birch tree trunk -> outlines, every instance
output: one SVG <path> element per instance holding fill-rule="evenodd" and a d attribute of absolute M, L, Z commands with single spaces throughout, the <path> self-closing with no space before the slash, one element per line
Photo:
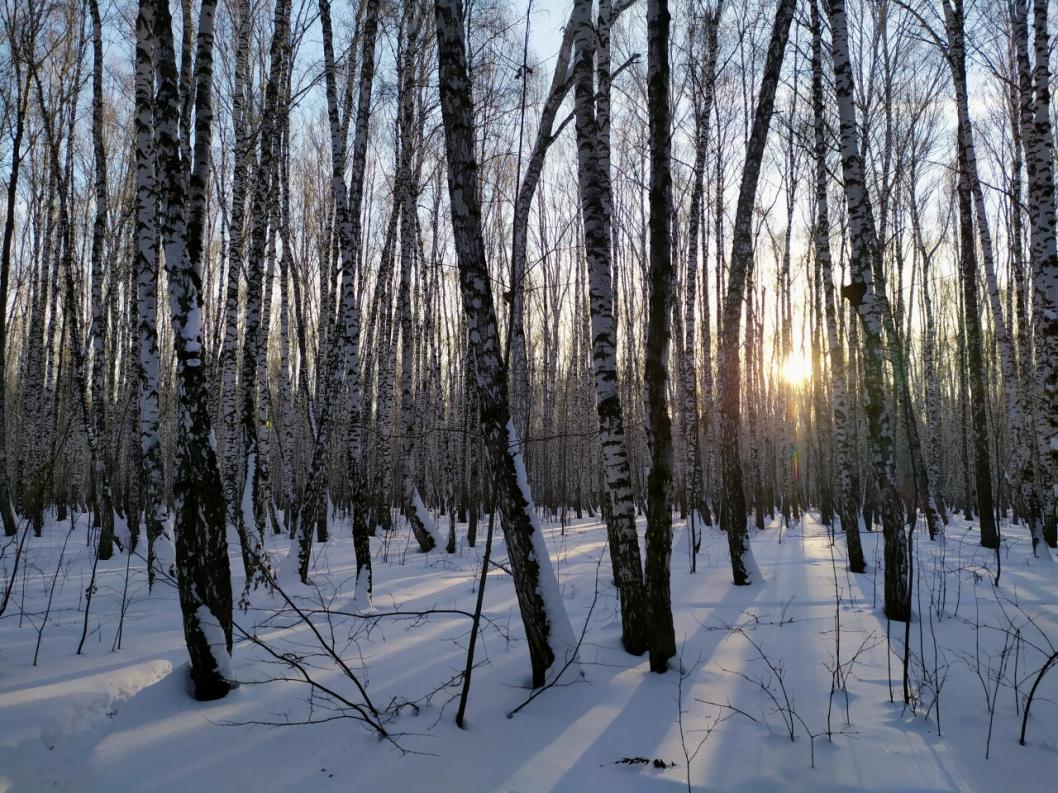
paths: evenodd
<path fill-rule="evenodd" d="M 650 150 L 649 216 L 650 236 L 650 289 L 645 361 L 646 401 L 651 463 L 647 486 L 646 573 L 647 602 L 650 616 L 649 650 L 651 671 L 661 673 L 667 671 L 669 659 L 677 655 L 671 605 L 670 566 L 672 538 L 672 515 L 670 501 L 673 458 L 671 424 L 668 401 L 670 332 L 673 272 L 671 242 L 672 199 L 669 40 L 670 16 L 667 0 L 647 0 L 648 63 L 647 80 Z"/>
<path fill-rule="evenodd" d="M 700 250 L 708 254 L 708 238 L 702 223 L 705 187 L 704 176 L 710 137 L 710 120 L 716 93 L 716 68 L 718 45 L 718 31 L 723 2 L 719 0 L 715 8 L 706 14 L 704 34 L 705 43 L 704 64 L 700 70 L 696 67 L 692 69 L 695 91 L 695 156 L 693 168 L 693 182 L 688 221 L 688 249 L 684 299 L 683 338 L 680 372 L 680 383 L 683 406 L 683 433 L 687 443 L 686 460 L 689 483 L 689 523 L 691 534 L 691 571 L 695 572 L 697 551 L 700 544 L 698 520 L 711 525 L 712 519 L 706 500 L 702 496 L 705 483 L 702 461 L 701 438 L 707 434 L 712 417 L 710 411 L 700 412 L 697 369 L 697 289 Z M 708 292 L 702 295 L 706 340 L 708 346 Z M 710 366 L 709 350 L 705 349 L 705 363 Z"/>
<path fill-rule="evenodd" d="M 6 204 L 4 228 L 0 256 L 0 520 L 3 524 L 5 536 L 14 536 L 17 530 L 8 470 L 7 392 L 7 355 L 9 284 L 12 246 L 15 227 L 15 210 L 18 192 L 19 176 L 23 156 L 22 148 L 26 127 L 26 121 L 29 105 L 29 93 L 28 75 L 24 80 L 22 57 L 29 55 L 28 63 L 32 64 L 32 50 L 28 53 L 21 52 L 21 31 L 15 26 L 10 33 L 11 64 L 15 77 L 16 91 L 14 128 L 10 153 L 11 163 L 6 192 Z M 16 26 L 17 17 L 9 20 L 9 25 Z"/>
<path fill-rule="evenodd" d="M 1056 237 L 1058 214 L 1056 207 L 1054 169 L 1054 144 L 1051 117 L 1048 16 L 1047 0 L 1035 0 L 1033 19 L 1035 62 L 1033 78 L 1035 92 L 1029 153 L 1034 165 L 1029 172 L 1030 182 L 1035 182 L 1035 190 L 1030 190 L 1029 213 L 1032 230 L 1034 304 L 1038 438 L 1045 477 L 1050 484 L 1045 522 L 1045 540 L 1050 547 L 1058 547 L 1058 241 Z"/>
<path fill-rule="evenodd" d="M 421 30 L 423 13 L 418 3 L 411 3 L 407 8 L 407 18 L 400 50 L 398 102 L 400 151 L 396 187 L 401 193 L 400 228 L 400 283 L 398 296 L 400 321 L 401 365 L 401 469 L 404 512 L 422 552 L 428 552 L 441 543 L 442 539 L 435 520 L 424 504 L 416 486 L 415 409 L 413 394 L 415 340 L 412 333 L 411 273 L 419 246 L 417 217 L 419 189 L 413 167 L 415 154 L 414 103 L 417 51 L 423 40 Z"/>
<path fill-rule="evenodd" d="M 821 273 L 822 296 L 830 361 L 830 397 L 834 431 L 834 444 L 837 456 L 835 489 L 837 513 L 846 536 L 850 571 L 858 573 L 866 572 L 866 566 L 859 534 L 858 504 L 852 487 L 851 472 L 855 456 L 855 447 L 850 429 L 854 430 L 848 411 L 847 403 L 845 358 L 839 334 L 830 243 L 830 227 L 827 190 L 829 178 L 827 169 L 823 87 L 821 28 L 817 0 L 810 0 L 812 37 L 812 101 L 813 105 L 816 207 L 814 242 L 817 265 Z"/>
<path fill-rule="evenodd" d="M 577 0 L 571 18 L 576 48 L 574 71 L 578 169 L 585 252 L 588 265 L 591 318 L 592 358 L 603 467 L 609 504 L 607 526 L 613 574 L 619 591 L 622 611 L 622 640 L 625 650 L 637 656 L 647 649 L 649 617 L 644 588 L 642 566 L 635 523 L 635 508 L 617 375 L 616 340 L 611 264 L 611 224 L 607 209 L 611 187 L 608 166 L 609 158 L 602 155 L 603 140 L 599 130 L 593 75 L 595 56 L 595 36 L 591 22 L 591 0 Z"/>
<path fill-rule="evenodd" d="M 240 506 L 236 516 L 246 573 L 246 590 L 256 587 L 267 573 L 264 568 L 269 565 L 263 545 L 265 513 L 270 504 L 262 504 L 260 495 L 267 472 L 268 458 L 258 430 L 263 412 L 259 399 L 259 374 L 264 368 L 269 313 L 265 311 L 265 290 L 271 291 L 270 281 L 265 278 L 265 263 L 271 249 L 269 242 L 274 231 L 270 223 L 276 187 L 277 119 L 283 82 L 285 41 L 289 34 L 290 0 L 277 0 L 274 11 L 273 32 L 269 56 L 269 71 L 259 132 L 260 150 L 251 205 L 251 234 L 248 254 L 241 375 L 239 385 L 241 393 L 241 432 L 235 435 L 245 456 Z"/>
<path fill-rule="evenodd" d="M 895 476 L 892 427 L 884 389 L 881 292 L 884 284 L 876 282 L 878 270 L 873 263 L 881 254 L 866 185 L 854 104 L 852 71 L 849 56 L 845 0 L 829 0 L 834 78 L 839 113 L 843 176 L 849 223 L 851 283 L 843 288 L 842 293 L 856 312 L 859 320 L 867 419 L 885 546 L 885 613 L 890 620 L 905 621 L 910 620 L 909 557 L 903 522 L 903 506 L 894 481 Z"/>
<path fill-rule="evenodd" d="M 153 135 L 155 52 L 153 7 L 145 3 L 140 6 L 136 22 L 135 107 L 134 121 L 136 170 L 134 271 L 136 280 L 138 361 L 139 365 L 139 428 L 144 497 L 144 516 L 146 532 L 149 586 L 153 586 L 155 575 L 155 544 L 162 535 L 165 516 L 163 463 L 159 431 L 159 381 L 161 368 L 157 340 L 158 232 L 156 209 L 158 199 Z"/>
<path fill-rule="evenodd" d="M 926 404 L 926 422 L 927 452 L 924 461 L 931 494 L 940 494 L 941 458 L 941 409 L 940 378 L 937 366 L 937 340 L 936 317 L 931 294 L 931 270 L 933 253 L 927 249 L 923 239 L 916 188 L 918 178 L 916 160 L 912 158 L 909 168 L 909 207 L 914 245 L 918 248 L 922 269 L 923 325 L 924 323 L 922 362 Z M 947 511 L 942 497 L 937 496 L 936 507 L 946 525 Z"/>
<path fill-rule="evenodd" d="M 250 117 L 246 102 L 246 86 L 249 75 L 249 48 L 252 23 L 248 0 L 238 0 L 234 7 L 236 34 L 236 49 L 232 95 L 232 117 L 234 140 L 234 161 L 232 173 L 224 315 L 224 329 L 221 356 L 221 419 L 223 459 L 222 471 L 226 500 L 230 504 L 240 503 L 240 454 L 243 446 L 238 407 L 238 369 L 240 304 L 239 297 L 244 265 L 244 242 L 245 206 L 250 184 L 249 165 L 251 150 Z M 247 581 L 252 580 L 254 565 L 250 545 L 242 541 L 243 563 Z M 240 510 L 234 517 L 242 538 L 243 517 Z"/>
<path fill-rule="evenodd" d="M 487 468 L 493 472 L 496 502 L 500 512 L 515 588 L 529 647 L 533 687 L 543 686 L 547 669 L 557 662 L 560 668 L 573 661 L 576 645 L 544 539 L 537 521 L 516 431 L 510 419 L 507 385 L 485 254 L 478 194 L 478 169 L 473 149 L 474 133 L 471 88 L 468 77 L 460 0 L 435 0 L 439 82 L 453 228 L 463 303 L 480 403 L 480 418 Z"/>
<path fill-rule="evenodd" d="M 231 688 L 232 606 L 230 570 L 226 544 L 224 495 L 212 439 L 202 343 L 202 284 L 200 266 L 206 203 L 206 178 L 211 142 L 212 109 L 211 100 L 214 1 L 204 0 L 200 11 L 195 71 L 194 154 L 190 165 L 181 159 L 178 117 L 180 104 L 170 13 L 167 0 L 140 0 L 145 10 L 153 1 L 157 66 L 156 146 L 161 198 L 160 227 L 169 282 L 169 300 L 174 332 L 181 431 L 174 485 L 177 579 L 196 699 L 207 700 L 224 697 Z"/>
<path fill-rule="evenodd" d="M 294 528 L 299 576 L 303 582 L 307 580 L 313 529 L 326 492 L 325 467 L 332 430 L 332 406 L 344 381 L 349 393 L 349 429 L 346 460 L 350 478 L 354 544 L 357 562 L 356 595 L 362 598 L 370 597 L 372 580 L 360 454 L 359 355 L 360 316 L 355 281 L 355 263 L 359 260 L 361 240 L 359 220 L 362 200 L 368 130 L 370 119 L 378 9 L 378 0 L 367 0 L 362 41 L 361 65 L 350 186 L 344 182 L 345 144 L 338 113 L 336 78 L 329 0 L 320 0 L 325 69 L 324 73 L 331 140 L 331 187 L 336 216 L 342 271 L 342 283 L 337 327 L 330 348 L 326 368 L 323 402 L 319 413 L 305 493 Z"/>
<path fill-rule="evenodd" d="M 103 93 L 102 82 L 103 58 L 101 19 L 98 0 L 89 2 L 93 28 L 92 128 L 95 208 L 91 248 L 91 268 L 92 272 L 91 301 L 92 306 L 90 335 L 92 348 L 91 420 L 95 437 L 100 445 L 104 434 L 104 417 L 107 384 L 104 375 L 104 352 L 106 325 L 103 292 L 105 265 L 103 260 L 108 214 L 107 189 L 107 160 L 103 140 Z M 110 559 L 113 553 L 114 531 L 114 515 L 111 501 L 109 473 L 100 447 L 93 461 L 94 512 L 100 528 L 98 551 L 99 559 Z"/>
<path fill-rule="evenodd" d="M 960 270 L 962 278 L 970 373 L 971 409 L 975 441 L 975 465 L 981 544 L 992 549 L 1000 546 L 992 495 L 991 466 L 989 456 L 988 399 L 983 368 L 982 332 L 979 312 L 978 277 L 973 226 L 973 205 L 976 201 L 978 235 L 981 245 L 997 343 L 1008 401 L 1008 414 L 1012 430 L 1016 430 L 1021 422 L 1020 398 L 1006 323 L 1002 313 L 984 197 L 978 176 L 966 81 L 964 21 L 962 0 L 944 1 L 943 5 L 948 43 L 947 55 L 955 89 L 957 112 L 959 180 L 957 188 L 960 217 Z M 1027 463 L 1015 436 L 1013 444 L 1015 459 L 1011 478 L 1019 503 L 1019 512 L 1026 513 L 1020 498 L 1022 472 Z"/>
<path fill-rule="evenodd" d="M 750 584 L 757 573 L 748 538 L 746 504 L 741 463 L 739 455 L 741 370 L 739 341 L 747 277 L 753 254 L 753 217 L 757 186 L 776 93 L 795 5 L 794 0 L 779 0 L 767 53 L 738 197 L 727 290 L 723 304 L 723 321 L 720 332 L 719 364 L 720 458 L 722 484 L 721 527 L 727 534 L 734 582 L 737 586 Z"/>

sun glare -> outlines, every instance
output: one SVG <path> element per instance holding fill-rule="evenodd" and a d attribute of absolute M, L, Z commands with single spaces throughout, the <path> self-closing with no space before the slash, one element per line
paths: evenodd
<path fill-rule="evenodd" d="M 796 386 L 801 385 L 809 380 L 812 371 L 811 360 L 805 355 L 803 351 L 792 351 L 785 359 L 781 368 L 781 374 L 784 381 L 791 385 Z"/>

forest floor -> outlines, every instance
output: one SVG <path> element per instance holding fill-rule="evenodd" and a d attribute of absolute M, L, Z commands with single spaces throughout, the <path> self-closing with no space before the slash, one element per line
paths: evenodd
<path fill-rule="evenodd" d="M 752 548 L 765 580 L 748 587 L 732 587 L 725 537 L 706 528 L 695 574 L 689 572 L 685 525 L 677 520 L 672 561 L 672 602 L 680 655 L 667 675 L 650 674 L 646 659 L 624 654 L 604 529 L 593 519 L 546 530 L 574 632 L 582 638 L 579 663 L 512 717 L 507 715 L 528 698 L 529 661 L 500 533 L 490 574 L 465 731 L 453 724 L 470 622 L 464 614 L 392 613 L 474 609 L 485 527 L 480 527 L 478 548 L 466 547 L 463 525 L 456 554 L 416 552 L 405 529 L 373 539 L 375 590 L 370 616 L 350 616 L 355 564 L 347 523 L 335 524 L 330 542 L 315 547 L 314 585 L 289 592 L 323 639 L 364 682 L 394 741 L 381 741 L 320 688 L 311 687 L 280 657 L 294 658 L 316 682 L 355 704 L 359 693 L 300 617 L 260 590 L 235 620 L 244 636 L 234 650 L 234 673 L 243 684 L 222 701 L 198 704 L 187 695 L 186 659 L 176 592 L 163 580 L 148 594 L 143 562 L 119 554 L 99 565 L 83 654 L 76 656 L 92 562 L 81 515 L 75 527 L 49 520 L 42 538 L 32 537 L 6 613 L 0 620 L 0 793 L 44 791 L 494 791 L 772 791 L 959 791 L 1048 790 L 1058 778 L 1058 669 L 1045 677 L 1036 692 L 1024 748 L 1017 743 L 1025 697 L 1041 665 L 1058 644 L 1058 565 L 1034 558 L 1022 527 L 1005 529 L 1000 584 L 994 587 L 995 555 L 979 546 L 974 525 L 954 519 L 943 542 L 931 542 L 921 528 L 914 533 L 916 619 L 911 626 L 911 706 L 902 704 L 903 624 L 888 625 L 882 613 L 881 536 L 864 534 L 868 574 L 846 574 L 844 539 L 834 544 L 813 515 L 781 531 L 776 524 L 753 536 Z M 242 584 L 238 547 L 231 547 L 236 600 Z M 287 540 L 272 537 L 277 558 L 287 552 Z M 10 546 L 0 564 L 4 576 L 13 556 Z"/>

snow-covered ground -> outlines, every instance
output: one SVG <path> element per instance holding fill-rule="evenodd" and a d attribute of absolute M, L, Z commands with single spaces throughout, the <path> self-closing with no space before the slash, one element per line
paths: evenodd
<path fill-rule="evenodd" d="M 882 608 L 881 536 L 864 535 L 869 574 L 846 574 L 842 538 L 832 548 L 827 531 L 811 517 L 781 532 L 774 526 L 752 538 L 764 583 L 733 588 L 724 536 L 706 529 L 697 574 L 688 574 L 685 528 L 678 521 L 673 556 L 673 606 L 682 670 L 659 676 L 620 649 L 619 618 L 603 528 L 594 520 L 544 527 L 575 634 L 582 635 L 580 669 L 508 717 L 528 696 L 529 664 L 501 537 L 485 595 L 485 612 L 464 731 L 453 724 L 470 622 L 464 614 L 474 608 L 485 526 L 476 549 L 466 547 L 463 525 L 457 554 L 416 552 L 406 529 L 373 539 L 375 594 L 370 617 L 353 600 L 355 564 L 348 525 L 336 524 L 330 542 L 315 548 L 314 589 L 300 586 L 290 593 L 319 636 L 276 597 L 253 592 L 251 608 L 235 615 L 242 637 L 234 649 L 234 673 L 244 684 L 219 703 L 196 703 L 186 693 L 186 657 L 175 590 L 163 580 L 148 594 L 142 562 L 122 556 L 100 564 L 83 653 L 75 655 L 83 628 L 84 596 L 92 568 L 82 515 L 59 559 L 70 524 L 49 522 L 42 538 L 28 538 L 26 558 L 0 626 L 0 793 L 8 791 L 486 791 L 687 790 L 777 790 L 849 791 L 1053 790 L 1058 774 L 1058 668 L 1042 680 L 1031 709 L 1026 746 L 1017 744 L 1025 698 L 1039 668 L 1058 643 L 1058 571 L 1055 564 L 1034 559 L 1022 528 L 1007 528 L 999 588 L 993 587 L 994 555 L 979 547 L 974 527 L 953 520 L 943 544 L 916 533 L 916 620 L 910 627 L 913 707 L 904 707 L 901 674 L 904 625 L 892 625 L 890 653 Z M 323 645 L 333 647 L 380 711 L 393 742 L 380 740 L 336 698 L 363 703 L 355 684 L 328 655 Z M 231 548 L 236 600 L 242 585 L 238 550 Z M 845 686 L 831 693 L 836 652 Z M 329 692 L 308 686 L 286 656 Z M 270 538 L 277 557 L 287 551 L 287 539 Z M 985 758 L 992 709 L 990 759 Z M 10 568 L 11 546 L 0 565 Z"/>

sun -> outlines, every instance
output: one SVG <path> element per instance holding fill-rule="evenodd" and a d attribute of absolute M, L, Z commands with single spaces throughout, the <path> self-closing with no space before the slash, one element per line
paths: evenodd
<path fill-rule="evenodd" d="M 789 385 L 796 386 L 802 385 L 810 379 L 812 371 L 811 359 L 803 351 L 797 350 L 788 354 L 781 366 L 781 376 Z"/>

